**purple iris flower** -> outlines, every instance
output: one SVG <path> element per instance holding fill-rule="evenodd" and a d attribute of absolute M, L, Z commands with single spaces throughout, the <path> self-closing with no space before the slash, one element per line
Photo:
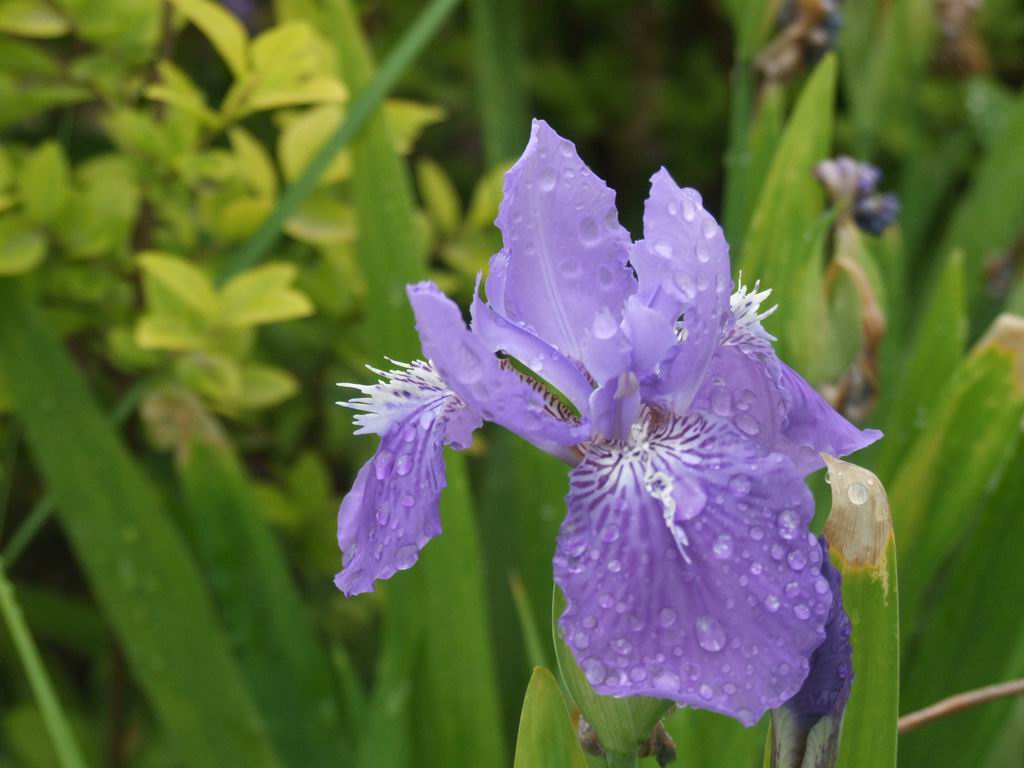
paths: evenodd
<path fill-rule="evenodd" d="M 343 404 L 357 410 L 358 431 L 382 436 L 376 456 L 361 469 L 339 512 L 339 540 L 345 564 L 335 583 L 347 594 L 357 594 L 414 563 L 422 546 L 441 531 L 437 502 L 445 481 L 443 445 L 464 449 L 483 420 L 498 423 L 571 466 L 566 518 L 559 534 L 553 572 L 568 603 L 559 624 L 591 686 L 602 694 L 655 696 L 722 712 L 749 724 L 797 693 L 808 673 L 809 658 L 823 640 L 833 592 L 821 574 L 822 552 L 808 529 L 814 506 L 803 476 L 822 466 L 818 451 L 843 456 L 878 439 L 880 432 L 857 429 L 834 411 L 801 377 L 777 358 L 761 322 L 766 291 L 732 286 L 728 249 L 721 229 L 693 190 L 679 188 L 664 168 L 654 175 L 644 215 L 644 238 L 635 243 L 619 223 L 612 191 L 583 164 L 571 143 L 537 120 L 525 152 L 506 177 L 499 217 L 504 247 L 491 261 L 485 302 L 476 291 L 468 329 L 458 307 L 429 282 L 407 288 L 426 360 L 379 373 L 380 384 L 356 387 L 363 395 Z"/>

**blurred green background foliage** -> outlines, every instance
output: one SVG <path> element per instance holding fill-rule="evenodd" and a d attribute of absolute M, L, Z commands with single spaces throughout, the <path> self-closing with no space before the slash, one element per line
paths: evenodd
<path fill-rule="evenodd" d="M 420 354 L 401 286 L 429 276 L 466 305 L 476 276 L 501 244 L 494 226 L 503 172 L 525 144 L 531 115 L 546 118 L 617 191 L 623 222 L 637 238 L 649 175 L 664 164 L 681 183 L 698 188 L 728 232 L 734 269 L 772 289 L 781 309 L 768 322 L 783 355 L 853 420 L 885 430 L 886 439 L 854 459 L 872 468 L 889 488 L 901 567 L 901 713 L 962 690 L 1024 675 L 1022 420 L 1024 396 L 1024 254 L 1024 6 L 1014 0 L 862 0 L 844 3 L 835 40 L 826 3 L 755 0 L 611 2 L 607 0 L 470 0 L 437 19 L 422 55 L 398 60 L 400 80 L 341 151 L 322 164 L 316 153 L 353 114 L 382 60 L 423 20 L 424 2 L 331 0 L 0 0 L 0 609 L 0 766 L 357 766 L 368 768 L 512 765 L 516 742 L 567 750 L 564 765 L 577 765 L 551 676 L 535 675 L 521 733 L 518 720 L 533 664 L 556 668 L 550 639 L 551 557 L 567 484 L 564 468 L 498 432 L 483 431 L 468 456 L 451 458 L 442 515 L 447 533 L 426 548 L 420 566 L 370 595 L 345 600 L 331 583 L 339 566 L 334 511 L 373 442 L 355 437 L 334 383 L 370 381 L 365 367 Z M 914 731 L 900 741 L 900 765 L 1019 768 L 1024 750 L 1024 702 L 1002 701 Z M 855 228 L 846 201 L 829 199 L 811 169 L 837 152 L 879 165 L 903 204 L 898 224 L 876 238 Z M 765 733 L 704 712 L 680 711 L 666 721 L 683 765 L 760 766 Z M 308 195 L 286 198 L 313 163 Z M 828 489 L 813 477 L 823 518 Z"/>

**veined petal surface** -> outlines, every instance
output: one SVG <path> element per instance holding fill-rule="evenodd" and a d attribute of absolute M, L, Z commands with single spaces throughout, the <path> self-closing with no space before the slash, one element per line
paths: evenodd
<path fill-rule="evenodd" d="M 810 655 L 821 642 L 832 598 L 828 582 L 821 576 L 821 549 L 807 528 L 814 509 L 811 496 L 791 461 L 781 454 L 767 453 L 724 420 L 701 412 L 679 417 L 647 410 L 628 441 L 591 444 L 583 462 L 572 471 L 567 516 L 559 535 L 554 574 L 568 604 L 559 624 L 589 681 L 600 694 L 654 696 L 727 714 L 749 725 L 797 692 L 807 675 Z"/>
<path fill-rule="evenodd" d="M 534 120 L 529 143 L 521 157 L 506 175 L 503 199 L 496 222 L 503 235 L 506 269 L 494 279 L 494 286 L 504 289 L 500 298 L 493 295 L 488 281 L 488 298 L 509 320 L 527 323 L 540 337 L 567 356 L 579 361 L 583 339 L 600 311 L 607 308 L 618 319 L 626 299 L 637 287 L 627 263 L 631 237 L 618 221 L 614 192 L 583 163 L 571 142 L 560 137 L 545 121 Z"/>
<path fill-rule="evenodd" d="M 381 383 L 367 386 L 353 385 L 365 395 L 342 404 L 361 412 L 355 417 L 363 432 L 372 431 L 382 436 L 375 456 L 360 469 L 353 487 L 341 503 L 338 516 L 338 542 L 343 554 L 343 569 L 335 578 L 335 585 L 349 596 L 372 590 L 376 580 L 387 579 L 397 571 L 412 567 L 425 543 L 440 533 L 439 496 L 446 483 L 443 449 L 445 444 L 465 449 L 482 421 L 444 384 L 432 366 L 420 361 L 383 374 Z"/>

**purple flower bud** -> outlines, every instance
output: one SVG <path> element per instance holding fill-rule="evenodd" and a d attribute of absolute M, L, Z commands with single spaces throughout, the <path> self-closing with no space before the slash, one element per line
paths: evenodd
<path fill-rule="evenodd" d="M 850 216 L 861 229 L 874 235 L 879 235 L 894 222 L 900 211 L 899 199 L 892 193 L 878 193 L 876 189 L 882 178 L 881 171 L 873 165 L 858 162 L 846 155 L 819 162 L 815 169 L 815 174 L 825 187 L 833 204 L 837 206 L 841 215 Z"/>

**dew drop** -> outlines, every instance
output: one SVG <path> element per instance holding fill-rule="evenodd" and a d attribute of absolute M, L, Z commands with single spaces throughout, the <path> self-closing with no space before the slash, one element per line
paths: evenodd
<path fill-rule="evenodd" d="M 606 593 L 599 596 L 598 603 L 601 608 L 608 609 L 612 607 L 614 603 L 614 598 L 609 594 Z"/>
<path fill-rule="evenodd" d="M 690 277 L 684 271 L 680 270 L 674 273 L 673 277 L 673 281 L 675 285 L 685 298 L 692 299 L 696 296 L 696 289 Z"/>
<path fill-rule="evenodd" d="M 787 562 L 790 568 L 795 571 L 801 571 L 806 565 L 806 558 L 804 554 L 801 550 L 792 550 L 787 557 Z"/>
<path fill-rule="evenodd" d="M 808 619 L 810 615 L 810 610 L 806 604 L 801 603 L 794 606 L 794 613 L 799 619 L 804 620 Z"/>
<path fill-rule="evenodd" d="M 675 610 L 668 608 L 663 608 L 659 613 L 659 625 L 665 628 L 671 627 L 675 623 L 677 616 Z"/>
<path fill-rule="evenodd" d="M 614 651 L 620 655 L 628 655 L 632 649 L 632 644 L 625 638 L 618 638 L 611 641 L 611 646 Z"/>
<path fill-rule="evenodd" d="M 387 451 L 383 451 L 375 458 L 374 467 L 375 477 L 379 480 L 384 480 L 390 475 L 394 459 L 393 454 Z"/>
<path fill-rule="evenodd" d="M 702 231 L 705 239 L 712 240 L 717 233 L 717 227 L 713 221 L 709 218 L 706 218 L 702 224 Z"/>
<path fill-rule="evenodd" d="M 590 658 L 583 662 L 583 670 L 588 681 L 593 685 L 597 685 L 604 682 L 607 674 L 604 666 L 602 662 L 595 658 Z"/>
<path fill-rule="evenodd" d="M 727 639 L 725 631 L 721 624 L 713 617 L 706 615 L 697 619 L 696 624 L 696 632 L 699 646 L 705 650 L 711 652 L 720 652 L 725 645 Z"/>
<path fill-rule="evenodd" d="M 609 524 L 601 531 L 601 540 L 607 543 L 612 543 L 618 540 L 620 536 L 620 531 L 618 526 L 614 524 Z"/>
<path fill-rule="evenodd" d="M 591 644 L 588 635 L 583 632 L 577 632 L 573 638 L 573 645 L 579 649 L 586 649 Z"/>
<path fill-rule="evenodd" d="M 553 190 L 557 182 L 557 178 L 555 172 L 552 168 L 548 167 L 542 170 L 539 177 L 538 182 L 541 190 L 545 192 L 549 192 Z"/>
<path fill-rule="evenodd" d="M 827 581 L 823 577 L 818 577 L 815 581 L 814 586 L 815 590 L 819 595 L 823 595 L 829 592 L 829 586 Z"/>
<path fill-rule="evenodd" d="M 738 429 L 750 436 L 754 436 L 760 433 L 760 426 L 757 421 L 749 413 L 742 413 L 737 416 L 735 423 Z"/>
<path fill-rule="evenodd" d="M 655 688 L 667 691 L 678 691 L 681 681 L 677 674 L 669 670 L 662 670 L 655 675 L 652 681 Z"/>
<path fill-rule="evenodd" d="M 710 686 L 706 684 L 702 684 L 699 689 L 699 693 L 701 697 L 705 700 L 710 700 L 713 696 L 713 691 Z"/>
<path fill-rule="evenodd" d="M 696 243 L 695 250 L 698 261 L 703 264 L 709 263 L 710 257 L 710 252 L 706 243 L 700 240 Z"/>
<path fill-rule="evenodd" d="M 402 506 L 406 508 L 411 508 L 415 503 L 415 498 L 410 494 L 407 493 L 402 496 L 401 501 Z"/>
<path fill-rule="evenodd" d="M 404 476 L 408 475 L 412 468 L 412 459 L 410 454 L 404 454 L 399 457 L 395 463 L 395 469 L 399 476 Z"/>
<path fill-rule="evenodd" d="M 614 559 L 608 562 L 607 567 L 608 571 L 614 573 L 618 573 L 622 570 L 622 565 L 620 561 L 616 559 Z"/>
<path fill-rule="evenodd" d="M 600 230 L 596 221 L 590 217 L 585 217 L 580 223 L 580 234 L 582 241 L 586 244 L 591 244 L 597 241 L 600 237 Z"/>
<path fill-rule="evenodd" d="M 654 250 L 656 254 L 666 259 L 671 259 L 673 255 L 673 250 L 671 244 L 665 241 L 658 241 L 654 246 Z"/>
<path fill-rule="evenodd" d="M 693 202 L 685 195 L 682 200 L 682 204 L 683 218 L 689 222 L 693 221 L 696 215 L 696 208 Z"/>
<path fill-rule="evenodd" d="M 719 559 L 728 559 L 733 554 L 733 544 L 732 537 L 727 534 L 721 534 L 714 542 L 712 549 L 714 556 Z"/>
<path fill-rule="evenodd" d="M 634 667 L 629 674 L 631 680 L 638 683 L 643 681 L 647 678 L 647 674 L 646 670 L 642 667 Z"/>
<path fill-rule="evenodd" d="M 739 495 L 746 495 L 751 490 L 751 480 L 746 476 L 741 474 L 731 478 L 729 482 L 729 487 L 732 492 Z"/>
<path fill-rule="evenodd" d="M 710 400 L 712 411 L 719 416 L 728 416 L 731 410 L 731 400 L 728 390 L 723 387 L 716 387 L 711 390 Z"/>
<path fill-rule="evenodd" d="M 596 339 L 603 340 L 609 339 L 615 335 L 618 329 L 618 324 L 609 310 L 605 308 L 595 316 L 593 323 L 592 330 L 593 334 Z"/>
<path fill-rule="evenodd" d="M 401 570 L 410 568 L 415 562 L 417 558 L 418 552 L 416 545 L 410 544 L 399 548 L 395 553 L 394 559 L 394 563 L 397 568 Z"/>
<path fill-rule="evenodd" d="M 771 612 L 776 612 L 780 606 L 780 602 L 778 598 L 774 595 L 769 595 L 764 599 L 764 604 L 766 609 Z"/>
<path fill-rule="evenodd" d="M 783 539 L 792 540 L 796 535 L 799 519 L 795 511 L 791 509 L 785 509 L 778 514 L 777 519 L 779 534 Z"/>
<path fill-rule="evenodd" d="M 761 541 L 764 537 L 764 533 L 763 529 L 758 526 L 752 526 L 749 531 L 750 538 L 755 541 Z"/>
<path fill-rule="evenodd" d="M 679 211 L 678 206 L 674 201 L 670 201 L 667 207 L 668 213 L 672 216 L 676 216 Z"/>
<path fill-rule="evenodd" d="M 867 502 L 869 497 L 869 492 L 867 488 L 863 483 L 856 482 L 851 484 L 848 490 L 848 496 L 850 501 L 856 505 L 861 505 Z"/>

